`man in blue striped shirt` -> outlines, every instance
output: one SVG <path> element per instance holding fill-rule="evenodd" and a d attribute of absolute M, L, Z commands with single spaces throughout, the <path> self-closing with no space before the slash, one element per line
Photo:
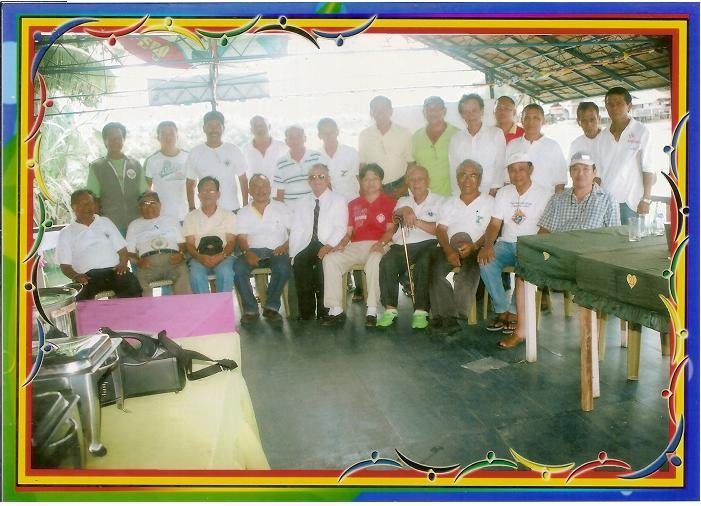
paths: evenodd
<path fill-rule="evenodd" d="M 305 145 L 306 139 L 304 129 L 300 126 L 294 125 L 287 128 L 285 132 L 285 141 L 289 148 L 289 153 L 278 160 L 274 175 L 274 185 L 277 189 L 276 199 L 289 205 L 311 192 L 308 182 L 308 175 L 311 168 L 318 163 L 328 164 L 326 158 L 319 152 L 306 149 Z"/>

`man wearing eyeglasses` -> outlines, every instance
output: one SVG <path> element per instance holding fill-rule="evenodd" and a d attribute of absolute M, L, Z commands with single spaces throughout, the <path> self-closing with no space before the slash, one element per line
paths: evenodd
<path fill-rule="evenodd" d="M 172 282 L 172 292 L 177 295 L 191 293 L 189 273 L 184 258 L 185 241 L 182 235 L 180 225 L 175 217 L 167 215 L 161 215 L 161 205 L 159 196 L 157 192 L 147 191 L 139 197 L 139 210 L 142 216 L 131 222 L 127 230 L 126 239 L 130 259 L 136 262 L 137 267 L 136 275 L 145 296 L 152 296 L 152 291 L 148 283 L 159 280 L 168 280 Z"/>
<path fill-rule="evenodd" d="M 192 292 L 198 294 L 209 292 L 208 275 L 214 274 L 216 278 L 216 292 L 231 292 L 233 288 L 234 275 L 233 266 L 234 259 L 231 255 L 235 246 L 235 215 L 228 210 L 218 205 L 220 194 L 220 185 L 217 179 L 206 175 L 198 183 L 197 187 L 201 206 L 186 215 L 183 225 L 182 233 L 185 238 L 187 250 L 191 256 L 190 265 L 190 276 Z"/>
<path fill-rule="evenodd" d="M 331 190 L 330 185 L 329 169 L 325 164 L 317 163 L 312 166 L 307 177 L 310 192 L 299 199 L 295 204 L 289 243 L 289 253 L 293 261 L 293 271 L 298 298 L 299 320 L 312 320 L 323 317 L 326 312 L 323 299 L 324 289 L 324 276 L 322 260 L 328 253 L 338 247 L 345 234 L 348 220 L 348 207 L 345 199 L 339 194 Z"/>

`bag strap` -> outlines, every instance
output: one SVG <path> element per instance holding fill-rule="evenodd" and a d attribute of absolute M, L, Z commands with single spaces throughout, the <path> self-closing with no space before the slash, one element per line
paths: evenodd
<path fill-rule="evenodd" d="M 192 381 L 204 378 L 225 370 L 232 370 L 237 368 L 238 364 L 233 360 L 229 359 L 215 360 L 208 357 L 201 353 L 183 348 L 167 336 L 165 330 L 158 333 L 158 341 L 164 348 L 175 356 L 177 360 L 185 369 L 188 380 Z M 198 360 L 206 362 L 212 362 L 213 364 L 202 369 L 193 372 L 192 367 L 193 360 Z"/>

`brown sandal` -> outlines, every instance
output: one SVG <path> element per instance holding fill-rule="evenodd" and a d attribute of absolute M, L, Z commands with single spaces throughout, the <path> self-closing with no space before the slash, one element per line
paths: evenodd
<path fill-rule="evenodd" d="M 517 335 L 514 333 L 509 337 L 505 339 L 498 342 L 498 347 L 502 349 L 509 349 L 514 348 L 525 342 L 525 338 Z"/>
<path fill-rule="evenodd" d="M 491 332 L 498 331 L 502 331 L 506 323 L 507 322 L 499 317 L 496 317 L 490 321 L 486 326 L 486 330 Z"/>

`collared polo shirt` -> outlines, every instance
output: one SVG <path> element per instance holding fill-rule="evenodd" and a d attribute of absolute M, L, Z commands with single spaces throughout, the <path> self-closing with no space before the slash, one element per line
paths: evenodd
<path fill-rule="evenodd" d="M 599 163 L 597 140 L 601 132 L 593 139 L 588 137 L 584 134 L 578 137 L 571 143 L 567 160 L 569 162 L 574 154 L 578 152 L 586 152 L 591 155 L 597 168 L 597 173 L 599 170 L 600 161 Z"/>
<path fill-rule="evenodd" d="M 249 248 L 263 248 L 274 249 L 283 244 L 288 238 L 288 234 L 291 224 L 291 214 L 289 209 L 284 203 L 271 199 L 265 208 L 262 215 L 251 203 L 240 210 L 237 215 L 237 235 L 245 235 Z"/>
<path fill-rule="evenodd" d="M 436 194 L 429 190 L 429 192 L 425 199 L 420 203 L 416 202 L 413 195 L 404 196 L 399 198 L 395 207 L 395 211 L 405 207 L 410 207 L 417 218 L 427 222 L 437 222 L 439 217 L 439 211 L 445 200 L 443 196 Z M 428 233 L 418 227 L 410 229 L 405 229 L 406 243 L 411 244 L 433 239 L 437 236 Z M 401 230 L 398 228 L 391 240 L 396 244 L 403 244 Z"/>
<path fill-rule="evenodd" d="M 423 127 L 415 132 L 412 138 L 412 156 L 417 164 L 427 169 L 430 179 L 430 189 L 434 192 L 444 196 L 451 196 L 451 180 L 453 179 L 449 159 L 449 146 L 453 137 L 458 131 L 456 127 L 448 123 L 445 130 L 434 144 L 430 139 L 426 131 L 426 127 Z"/>
<path fill-rule="evenodd" d="M 155 152 L 144 161 L 144 169 L 146 177 L 152 179 L 153 190 L 158 193 L 161 204 L 161 215 L 170 215 L 179 221 L 183 220 L 188 211 L 188 206 L 186 188 L 186 165 L 189 153 L 181 149 L 176 156 L 168 156 L 159 151 Z"/>
<path fill-rule="evenodd" d="M 514 123 L 508 133 L 504 134 L 505 140 L 507 144 L 511 141 L 520 137 L 524 136 L 524 129 L 516 123 Z"/>
<path fill-rule="evenodd" d="M 344 196 L 348 202 L 359 196 L 359 183 L 357 177 L 359 173 L 359 169 L 358 152 L 350 146 L 339 144 L 332 158 L 322 146 L 321 153 L 328 160 L 332 186 L 333 190 Z"/>
<path fill-rule="evenodd" d="M 552 195 L 539 221 L 538 225 L 547 229 L 552 232 L 600 228 L 620 225 L 619 206 L 613 197 L 597 184 L 593 184 L 592 191 L 580 201 L 576 199 L 573 188 L 567 188 L 563 191 Z"/>
<path fill-rule="evenodd" d="M 554 190 L 554 187 L 559 184 L 566 184 L 568 175 L 568 165 L 561 148 L 555 140 L 546 136 L 542 136 L 537 140 L 532 142 L 523 137 L 518 138 L 508 143 L 506 149 L 505 160 L 508 160 L 511 154 L 522 152 L 527 153 L 530 157 L 534 167 L 531 177 L 532 181 L 547 189 Z M 505 177 L 505 181 L 509 183 L 508 171 L 505 165 L 504 169 Z"/>
<path fill-rule="evenodd" d="M 380 239 L 387 229 L 387 225 L 392 222 L 392 215 L 396 204 L 395 200 L 381 192 L 378 197 L 372 202 L 368 202 L 364 197 L 360 197 L 350 202 L 348 205 L 349 212 L 348 217 L 348 226 L 354 229 L 351 237 L 352 242 L 372 240 L 376 241 Z"/>
<path fill-rule="evenodd" d="M 319 241 L 325 245 L 336 246 L 347 233 L 348 213 L 348 203 L 339 193 L 327 189 L 318 197 L 320 208 L 317 233 Z M 290 258 L 296 255 L 310 244 L 313 232 L 314 212 L 317 197 L 313 193 L 309 193 L 298 200 L 293 209 L 293 226 L 290 233 Z"/>
<path fill-rule="evenodd" d="M 492 217 L 503 221 L 502 235 L 498 240 L 509 242 L 516 242 L 518 236 L 536 234 L 539 229 L 539 220 L 554 190 L 544 188 L 533 181 L 530 186 L 523 195 L 519 195 L 514 185 L 510 184 L 502 188 L 497 193 Z"/>
<path fill-rule="evenodd" d="M 264 174 L 270 181 L 274 196 L 276 190 L 274 183 L 275 170 L 277 166 L 278 161 L 287 154 L 288 148 L 286 144 L 280 140 L 272 139 L 271 143 L 266 150 L 264 154 L 254 147 L 253 142 L 246 144 L 242 150 L 247 163 L 247 175 L 249 179 L 256 174 Z"/>
<path fill-rule="evenodd" d="M 202 237 L 213 236 L 218 236 L 222 241 L 225 246 L 227 242 L 226 234 L 236 235 L 236 219 L 234 214 L 219 205 L 212 216 L 208 216 L 199 208 L 188 213 L 185 218 L 182 229 L 182 235 L 186 238 L 193 235 L 195 239 L 195 247 L 199 246 L 199 243 Z"/>
<path fill-rule="evenodd" d="M 165 249 L 179 250 L 179 243 L 185 242 L 181 232 L 181 228 L 177 220 L 171 216 L 161 215 L 155 218 L 151 219 L 138 218 L 131 222 L 127 230 L 126 238 L 128 251 L 132 253 L 136 253 L 140 256 L 154 250 Z"/>
<path fill-rule="evenodd" d="M 306 150 L 300 161 L 296 161 L 290 156 L 289 152 L 279 159 L 276 166 L 274 178 L 274 184 L 277 189 L 284 190 L 285 203 L 290 203 L 312 192 L 308 182 L 308 174 L 314 164 L 321 163 L 328 165 L 328 161 L 318 151 Z"/>
<path fill-rule="evenodd" d="M 376 163 L 384 170 L 384 183 L 391 183 L 403 177 L 406 171 L 408 162 L 413 161 L 412 150 L 412 135 L 409 130 L 393 122 L 384 136 L 374 124 L 361 132 L 359 138 L 359 160 L 360 164 Z"/>
<path fill-rule="evenodd" d="M 220 198 L 218 202 L 218 206 L 229 211 L 234 211 L 241 207 L 239 199 L 238 177 L 245 174 L 247 169 L 245 158 L 238 147 L 230 143 L 224 143 L 216 148 L 212 148 L 203 143 L 193 148 L 188 157 L 187 164 L 187 178 L 196 181 L 206 176 L 216 177 L 220 184 Z"/>
<path fill-rule="evenodd" d="M 494 198 L 488 194 L 481 194 L 467 205 L 463 202 L 459 196 L 455 196 L 446 200 L 440 210 L 438 224 L 447 227 L 447 234 L 449 239 L 453 237 L 456 233 L 463 232 L 468 234 L 474 243 L 482 237 L 492 217 L 494 205 Z"/>
<path fill-rule="evenodd" d="M 69 264 L 77 273 L 85 273 L 93 269 L 108 268 L 116 266 L 119 262 L 118 251 L 125 247 L 127 243 L 111 220 L 102 216 L 94 215 L 93 222 L 87 226 L 74 221 L 59 232 L 57 247 L 57 255 L 59 264 Z"/>
<path fill-rule="evenodd" d="M 474 135 L 462 130 L 458 132 L 452 137 L 449 148 L 449 156 L 451 172 L 450 180 L 452 195 L 458 196 L 460 192 L 456 178 L 457 168 L 465 159 L 471 159 L 479 163 L 483 169 L 482 179 L 479 189 L 480 193 L 488 193 L 491 188 L 498 188 L 503 185 L 502 176 L 505 163 L 504 159 L 506 147 L 503 131 L 499 128 L 482 124 L 478 132 Z"/>
<path fill-rule="evenodd" d="M 599 154 L 602 166 L 599 172 L 602 182 L 602 187 L 613 195 L 617 202 L 627 204 L 631 209 L 636 210 L 644 192 L 643 183 L 643 172 L 654 173 L 650 151 L 650 133 L 646 126 L 632 118 L 617 142 L 608 129 L 604 129 L 597 137 Z"/>

